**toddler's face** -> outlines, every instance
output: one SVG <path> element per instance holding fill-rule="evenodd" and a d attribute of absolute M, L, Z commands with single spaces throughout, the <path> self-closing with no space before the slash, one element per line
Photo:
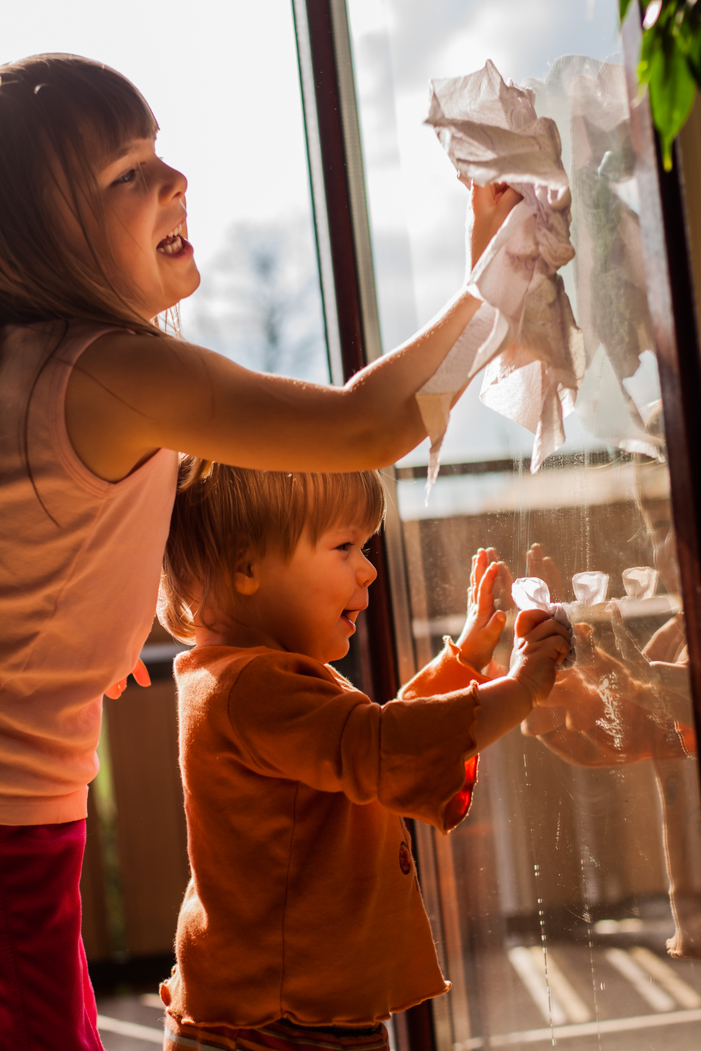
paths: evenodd
<path fill-rule="evenodd" d="M 304 654 L 324 663 L 342 658 L 348 651 L 350 636 L 354 633 L 357 614 L 368 606 L 368 588 L 377 576 L 376 570 L 364 555 L 363 548 L 370 537 L 356 525 L 343 524 L 326 531 L 313 546 L 305 530 L 289 562 L 271 550 L 256 566 L 258 589 L 245 601 L 260 628 L 279 645 L 290 651 Z"/>

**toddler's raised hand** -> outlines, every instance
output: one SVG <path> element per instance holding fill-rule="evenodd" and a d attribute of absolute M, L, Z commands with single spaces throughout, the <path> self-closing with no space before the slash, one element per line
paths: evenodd
<path fill-rule="evenodd" d="M 506 614 L 495 609 L 494 585 L 504 564 L 496 561 L 490 561 L 490 553 L 481 548 L 473 557 L 468 595 L 468 610 L 465 625 L 457 643 L 462 656 L 478 671 L 488 664 L 499 640 L 506 621 Z"/>
<path fill-rule="evenodd" d="M 533 705 L 543 703 L 547 698 L 554 684 L 557 667 L 569 653 L 570 639 L 566 628 L 540 610 L 527 610 L 519 613 L 515 627 L 515 638 L 509 675 L 529 692 Z"/>

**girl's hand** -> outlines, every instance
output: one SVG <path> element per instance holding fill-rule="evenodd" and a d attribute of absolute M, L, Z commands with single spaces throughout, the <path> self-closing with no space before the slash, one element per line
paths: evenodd
<path fill-rule="evenodd" d="M 567 629 L 541 610 L 527 610 L 519 613 L 515 627 L 515 640 L 509 676 L 517 681 L 530 694 L 532 705 L 545 702 L 554 684 L 557 667 L 569 653 L 570 639 Z"/>
<path fill-rule="evenodd" d="M 146 687 L 152 685 L 148 671 L 140 657 L 131 673 L 138 685 Z M 113 699 L 118 699 L 126 688 L 127 684 L 127 677 L 112 685 L 109 689 L 105 690 L 104 696 Z"/>
<path fill-rule="evenodd" d="M 490 553 L 481 547 L 473 557 L 468 595 L 468 610 L 465 625 L 457 643 L 460 652 L 464 659 L 478 671 L 487 665 L 500 638 L 506 621 L 506 613 L 496 610 L 494 588 L 504 563 L 490 560 Z"/>
<path fill-rule="evenodd" d="M 492 184 L 482 187 L 472 183 L 471 190 L 471 204 L 473 216 L 470 238 L 471 269 L 473 269 L 486 248 L 496 234 L 510 212 L 522 199 L 521 195 L 504 183 Z M 459 176 L 460 180 L 468 186 L 469 182 Z"/>

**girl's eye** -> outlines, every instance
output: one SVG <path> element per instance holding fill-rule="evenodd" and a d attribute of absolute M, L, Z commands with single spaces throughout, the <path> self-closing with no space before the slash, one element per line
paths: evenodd
<path fill-rule="evenodd" d="M 352 543 L 350 542 L 346 542 L 337 546 L 337 549 L 343 551 L 347 551 L 352 547 Z"/>
<path fill-rule="evenodd" d="M 371 548 L 370 544 L 366 544 L 362 549 L 362 554 L 367 558 L 369 558 L 371 552 Z"/>
<path fill-rule="evenodd" d="M 121 176 L 115 180 L 112 185 L 127 184 L 133 182 L 136 178 L 137 174 L 137 170 L 134 168 L 130 169 Z"/>

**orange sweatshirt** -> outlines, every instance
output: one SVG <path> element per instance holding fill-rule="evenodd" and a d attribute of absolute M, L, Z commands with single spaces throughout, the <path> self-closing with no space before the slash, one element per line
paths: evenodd
<path fill-rule="evenodd" d="M 466 815 L 477 773 L 473 726 L 479 705 L 477 683 L 486 681 L 460 659 L 456 646 L 448 639 L 442 653 L 385 706 L 376 705 L 332 669 L 302 655 L 265 648 L 199 647 L 175 659 L 180 705 L 180 760 L 184 786 L 192 876 L 180 913 L 176 938 L 177 967 L 160 992 L 169 1012 L 177 1021 L 205 1026 L 258 1027 L 282 1017 L 303 1025 L 369 1025 L 446 990 L 414 871 L 408 834 L 401 815 L 419 818 L 446 833 Z"/>

